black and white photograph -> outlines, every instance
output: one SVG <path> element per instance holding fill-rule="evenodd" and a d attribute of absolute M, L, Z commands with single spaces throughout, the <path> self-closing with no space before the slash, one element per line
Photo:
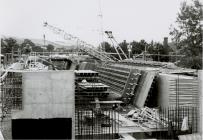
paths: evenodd
<path fill-rule="evenodd" d="M 0 140 L 104 140 L 199 140 L 203 140 L 203 110 L 202 81 L 203 13 L 203 1 L 199 0 L 0 0 Z"/>

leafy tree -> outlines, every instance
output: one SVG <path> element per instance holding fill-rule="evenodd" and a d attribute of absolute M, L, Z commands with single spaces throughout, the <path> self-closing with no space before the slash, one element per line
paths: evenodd
<path fill-rule="evenodd" d="M 1 43 L 3 43 L 1 45 L 2 49 L 1 47 L 2 54 L 8 53 L 12 53 L 12 51 L 17 51 L 19 47 L 19 45 L 18 45 L 16 40 L 12 38 L 5 38 L 7 39 L 2 39 Z"/>
<path fill-rule="evenodd" d="M 25 54 L 27 54 L 31 52 L 33 47 L 35 47 L 35 45 L 32 41 L 28 39 L 24 39 L 23 43 L 22 43 L 20 48 L 22 53 Z"/>
<path fill-rule="evenodd" d="M 110 46 L 112 45 L 107 42 L 103 42 L 100 44 L 104 47 L 104 51 L 108 53 L 116 53 L 116 51 L 114 47 L 112 46 Z M 110 55 L 116 58 L 119 59 L 119 56 L 116 54 L 112 54 Z"/>
<path fill-rule="evenodd" d="M 145 50 L 141 48 L 139 44 L 140 43 L 136 41 L 132 41 L 130 44 L 132 45 L 132 54 L 139 54 L 143 52 L 141 51 Z"/>
<path fill-rule="evenodd" d="M 50 44 L 48 44 L 47 47 L 47 51 L 52 52 L 54 50 L 54 46 Z"/>
<path fill-rule="evenodd" d="M 33 46 L 32 49 L 33 52 L 43 52 L 44 50 L 42 47 L 38 46 Z"/>
<path fill-rule="evenodd" d="M 142 39 L 143 40 L 138 41 L 140 42 L 134 41 L 130 43 L 132 46 L 132 54 L 140 54 L 146 49 L 144 48 L 149 46 L 149 45 L 146 41 Z"/>
<path fill-rule="evenodd" d="M 169 55 L 170 48 L 169 46 L 165 46 L 162 44 L 157 42 L 153 43 L 155 42 L 151 42 L 151 44 L 150 44 L 148 49 L 148 53 L 152 54 L 152 58 L 154 62 L 155 61 L 168 62 L 169 61 L 169 57 L 164 55 Z M 163 55 L 165 56 L 162 56 Z"/>
<path fill-rule="evenodd" d="M 32 47 L 28 44 L 27 43 L 26 47 L 25 47 L 21 50 L 22 54 L 28 54 L 32 51 Z"/>
<path fill-rule="evenodd" d="M 32 47 L 36 46 L 35 45 L 32 41 L 28 39 L 24 39 L 23 43 L 21 45 L 22 48 L 24 48 L 28 46 L 28 45 Z"/>
<path fill-rule="evenodd" d="M 119 45 L 122 49 L 125 54 L 128 55 L 128 45 L 130 44 L 125 41 L 127 40 L 122 41 L 124 42 L 119 43 Z M 118 51 L 121 53 L 122 53 L 120 50 Z M 123 54 L 122 57 L 123 58 L 124 58 Z"/>
<path fill-rule="evenodd" d="M 102 46 L 104 47 L 104 51 L 107 52 L 115 52 L 114 48 L 107 42 L 102 42 L 101 45 Z"/>
<path fill-rule="evenodd" d="M 177 26 L 175 27 L 171 27 L 170 35 L 172 36 L 172 40 L 175 42 L 177 49 L 177 54 L 183 54 L 186 56 L 180 61 L 180 65 L 184 67 L 194 68 L 197 69 L 201 69 L 202 67 L 202 37 L 200 21 L 201 21 L 202 15 L 201 3 L 197 0 L 193 0 L 193 4 L 188 4 L 187 2 L 183 2 L 181 5 L 180 12 L 179 12 L 176 20 Z"/>

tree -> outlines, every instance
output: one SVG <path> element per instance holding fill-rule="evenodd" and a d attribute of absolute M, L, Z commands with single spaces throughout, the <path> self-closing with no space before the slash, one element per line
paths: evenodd
<path fill-rule="evenodd" d="M 153 61 L 167 62 L 169 61 L 169 57 L 166 55 L 169 55 L 170 47 L 168 46 L 164 46 L 163 44 L 156 42 L 151 42 L 151 43 L 148 48 L 148 53 L 152 54 L 152 57 Z"/>
<path fill-rule="evenodd" d="M 25 54 L 29 54 L 32 50 L 33 47 L 35 47 L 35 45 L 32 41 L 28 39 L 24 39 L 23 43 L 22 43 L 20 48 L 22 53 Z"/>
<path fill-rule="evenodd" d="M 2 49 L 1 47 L 2 54 L 8 53 L 12 53 L 12 51 L 17 51 L 19 47 L 19 43 L 18 45 L 17 42 L 15 39 L 11 38 L 5 38 L 7 39 L 2 39 L 2 43 L 1 41 L 2 44 L 1 45 Z"/>
<path fill-rule="evenodd" d="M 48 44 L 47 47 L 47 51 L 52 52 L 54 50 L 54 46 L 50 44 Z"/>
<path fill-rule="evenodd" d="M 119 45 L 125 54 L 128 55 L 128 47 L 129 43 L 125 42 L 127 41 L 125 39 L 123 42 L 119 43 Z M 120 50 L 118 51 L 121 53 L 122 53 Z M 122 57 L 124 58 L 123 54 Z"/>
<path fill-rule="evenodd" d="M 102 46 L 104 47 L 104 51 L 106 52 L 110 52 L 110 53 L 114 52 L 114 48 L 107 42 L 102 42 L 101 45 Z"/>
<path fill-rule="evenodd" d="M 132 54 L 138 54 L 142 53 L 144 49 L 140 48 L 139 42 L 135 41 L 133 41 L 130 43 L 132 46 Z"/>
<path fill-rule="evenodd" d="M 43 52 L 44 50 L 42 47 L 38 46 L 33 46 L 32 49 L 33 52 Z"/>
<path fill-rule="evenodd" d="M 100 44 L 104 47 L 104 51 L 108 53 L 116 53 L 116 51 L 114 47 L 110 44 L 107 42 L 103 42 Z M 110 55 L 116 58 L 119 59 L 119 56 L 116 54 L 112 54 Z"/>
<path fill-rule="evenodd" d="M 24 39 L 23 43 L 21 45 L 22 48 L 24 48 L 28 45 L 32 47 L 36 46 L 34 45 L 36 44 L 31 41 L 32 40 L 27 39 Z"/>
<path fill-rule="evenodd" d="M 144 50 L 145 52 L 145 46 L 147 48 L 149 45 L 146 41 L 142 39 L 143 40 L 138 41 L 140 42 L 134 41 L 130 43 L 132 46 L 132 54 L 141 54 Z"/>
<path fill-rule="evenodd" d="M 180 66 L 191 68 L 200 69 L 202 69 L 202 39 L 201 26 L 200 22 L 202 17 L 202 13 L 201 4 L 198 0 L 193 0 L 193 4 L 188 4 L 187 2 L 183 2 L 181 5 L 180 12 L 179 12 L 176 20 L 177 26 L 175 27 L 171 27 L 170 35 L 172 36 L 172 40 L 175 42 L 177 49 L 177 54 L 184 54 L 185 56 L 180 62 Z"/>

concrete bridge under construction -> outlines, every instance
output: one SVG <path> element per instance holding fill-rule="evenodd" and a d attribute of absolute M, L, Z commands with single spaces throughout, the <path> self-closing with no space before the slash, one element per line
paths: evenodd
<path fill-rule="evenodd" d="M 10 119 L 12 126 L 10 129 L 10 138 L 43 138 L 66 138 L 89 139 L 115 139 L 121 137 L 132 138 L 136 139 L 143 138 L 176 138 L 182 134 L 183 120 L 187 119 L 188 126 L 185 134 L 197 133 L 199 129 L 198 123 L 199 117 L 199 99 L 200 93 L 199 88 L 201 71 L 189 69 L 184 69 L 172 66 L 168 63 L 144 61 L 127 60 L 115 62 L 109 61 L 103 62 L 90 56 L 74 53 L 64 54 L 55 53 L 47 54 L 33 53 L 26 58 L 26 61 L 15 63 L 15 66 L 11 66 L 2 73 L 1 80 L 1 90 L 2 122 Z M 33 126 L 40 127 L 39 131 L 35 131 L 36 136 L 32 136 Z M 57 131 L 51 124 L 57 124 Z M 1 133 L 5 134 L 8 129 L 4 129 Z M 25 68 L 25 65 L 33 65 L 29 67 Z M 39 66 L 37 70 L 33 68 Z M 41 62 L 44 66 L 39 65 Z M 30 123 L 30 127 L 26 125 Z M 42 128 L 40 124 L 44 124 Z M 49 132 L 53 132 L 51 136 Z M 150 131 L 151 135 L 147 135 Z M 45 66 L 49 67 L 46 70 Z M 6 125 L 5 128 L 10 125 Z"/>

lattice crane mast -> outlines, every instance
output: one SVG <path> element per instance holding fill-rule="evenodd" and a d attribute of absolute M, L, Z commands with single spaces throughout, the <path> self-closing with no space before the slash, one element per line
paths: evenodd
<path fill-rule="evenodd" d="M 64 38 L 62 39 L 75 41 L 79 44 L 77 45 L 80 46 L 80 49 L 85 52 L 91 56 L 92 56 L 102 61 L 113 61 L 115 60 L 108 55 L 109 54 L 105 54 L 101 52 L 100 52 L 97 50 L 96 49 L 93 45 L 89 44 L 84 41 L 80 40 L 78 37 L 74 36 L 71 34 L 67 33 L 63 30 L 61 29 L 48 24 L 47 22 L 44 22 L 44 27 L 46 27 L 51 30 L 56 34 L 58 34 L 62 36 Z"/>
<path fill-rule="evenodd" d="M 116 40 L 112 33 L 112 31 L 105 31 L 106 34 L 111 41 L 115 50 L 116 50 L 116 52 L 118 55 L 120 60 L 123 60 L 119 52 L 120 49 L 121 53 L 125 58 L 126 59 L 128 59 L 127 55 L 125 54 L 123 50 L 119 44 Z M 118 47 L 114 46 L 115 43 Z"/>

